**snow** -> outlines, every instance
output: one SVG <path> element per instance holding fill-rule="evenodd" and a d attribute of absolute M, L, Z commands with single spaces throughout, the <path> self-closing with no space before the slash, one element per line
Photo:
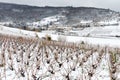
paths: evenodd
<path fill-rule="evenodd" d="M 112 20 L 108 21 L 102 21 L 98 22 L 99 24 L 104 25 L 117 24 L 118 24 L 117 20 Z"/>
<path fill-rule="evenodd" d="M 81 23 L 85 23 L 83 24 L 88 23 L 92 23 L 92 21 L 90 20 L 87 21 L 83 20 L 79 22 Z"/>
<path fill-rule="evenodd" d="M 30 24 L 34 26 L 40 26 L 49 25 L 50 23 L 59 24 L 58 20 L 59 20 L 65 17 L 66 16 L 59 15 L 56 15 L 48 17 L 42 19 L 42 20 L 31 23 L 28 23 L 28 26 Z"/>
<path fill-rule="evenodd" d="M 30 31 L 22 30 L 14 28 L 4 27 L 6 26 L 0 26 L 0 33 L 7 34 L 11 35 L 9 34 L 15 35 L 31 37 L 36 37 L 37 34 L 39 37 L 40 38 L 45 37 L 47 35 L 52 36 L 50 37 L 54 40 L 58 40 L 59 37 L 62 36 L 67 39 L 66 40 L 66 41 L 71 42 L 78 42 L 78 43 L 82 41 L 87 42 L 85 43 L 91 44 L 105 46 L 116 47 L 120 47 L 120 39 L 118 38 L 113 37 L 115 38 L 112 37 L 112 38 L 107 37 L 109 38 L 105 37 L 107 38 L 103 37 L 85 37 L 71 36 L 66 36 L 53 34 L 49 32 L 45 33 L 44 31 L 43 33 Z M 111 27 L 106 27 L 103 29 L 107 30 L 107 29 L 112 31 L 112 30 L 114 31 L 110 34 L 108 35 L 113 35 L 113 32 L 117 34 L 119 34 L 119 31 L 120 27 L 119 26 L 115 27 L 110 26 Z M 112 28 L 114 27 L 115 29 Z"/>
<path fill-rule="evenodd" d="M 82 30 L 78 30 L 74 31 L 74 30 L 70 32 L 73 32 L 77 34 L 82 37 L 82 36 L 93 37 L 105 37 L 103 38 L 109 37 L 120 36 L 120 26 L 116 26 L 118 25 L 114 26 L 110 26 L 96 27 L 91 27 L 85 28 Z"/>
<path fill-rule="evenodd" d="M 0 67 L 0 78 L 2 78 L 2 80 L 9 80 L 7 79 L 14 80 L 35 80 L 33 76 L 34 76 L 38 79 L 39 78 L 43 80 L 50 80 L 48 79 L 55 80 L 67 80 L 69 79 L 65 76 L 69 76 L 70 80 L 76 80 L 74 79 L 81 80 L 111 80 L 110 67 L 111 67 L 110 60 L 110 55 L 107 50 L 105 53 L 103 53 L 99 51 L 88 50 L 73 48 L 62 47 L 50 45 L 45 45 L 43 46 L 42 42 L 40 42 L 37 40 L 35 40 L 35 42 L 28 41 L 24 42 L 24 40 L 22 43 L 16 40 L 11 38 L 9 39 L 8 37 L 2 40 L 1 36 L 0 47 L 0 63 L 2 63 L 2 53 L 4 53 L 5 57 L 6 64 L 5 67 Z M 66 36 L 53 34 L 49 32 L 44 32 L 42 33 L 29 31 L 13 28 L 6 27 L 4 26 L 0 26 L 0 33 L 3 34 L 19 36 L 35 38 L 37 34 L 39 37 L 40 38 L 45 37 L 47 34 L 50 35 L 53 40 L 58 40 L 58 37 L 66 38 L 66 41 L 71 42 L 79 43 L 79 42 L 83 41 L 89 44 L 96 45 L 114 47 L 120 47 L 120 42 L 119 38 L 103 38 L 97 37 L 99 38 L 92 37 L 88 37 L 70 36 Z M 108 27 L 106 27 L 103 29 L 110 31 L 108 30 L 113 30 L 115 31 L 117 27 L 113 28 L 112 26 Z M 119 80 L 119 72 L 117 72 L 116 75 Z M 93 63 L 94 65 L 96 64 L 97 65 L 96 69 L 94 68 L 93 67 Z M 59 56 L 57 60 L 54 58 L 56 57 L 55 55 Z M 10 67 L 11 64 L 14 69 L 12 70 L 10 69 L 11 65 Z M 21 75 L 21 71 L 22 73 L 23 71 L 25 76 Z M 93 74 L 91 77 L 90 72 L 94 73 Z M 59 64 L 62 63 L 61 67 L 59 67 Z M 47 62 L 49 59 L 50 63 L 48 64 Z M 46 57 L 46 52 L 48 55 L 48 57 Z M 16 51 L 16 53 L 15 54 L 12 52 Z M 29 64 L 28 65 L 25 63 L 29 62 Z M 21 53 L 22 55 L 24 57 L 21 57 Z M 28 56 L 30 56 L 30 57 L 28 60 Z M 39 69 L 37 69 L 38 67 L 39 65 Z M 118 65 L 118 69 L 119 71 L 119 67 Z M 11 59 L 9 58 L 10 56 L 11 58 Z M 57 53 L 60 52 L 59 54 Z M 82 63 L 81 65 L 79 64 Z M 14 45 L 14 49 L 13 47 Z M 24 49 L 24 53 L 23 51 Z M 101 57 L 100 55 L 101 53 Z M 38 62 L 37 60 L 38 58 Z M 6 78 L 5 76 L 6 74 Z"/>
<path fill-rule="evenodd" d="M 104 80 L 102 79 L 107 80 L 111 80 L 109 70 L 109 63 L 110 59 L 109 61 L 109 55 L 107 54 L 105 55 L 104 55 L 100 64 L 98 68 L 96 69 L 95 76 L 92 77 L 92 80 Z"/>

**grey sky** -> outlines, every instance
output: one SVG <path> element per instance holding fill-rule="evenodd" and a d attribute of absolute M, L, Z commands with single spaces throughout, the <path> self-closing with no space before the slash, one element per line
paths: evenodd
<path fill-rule="evenodd" d="M 24 4 L 38 6 L 73 6 L 77 7 L 81 6 L 92 7 L 105 8 L 109 8 L 113 10 L 120 11 L 120 7 L 119 3 L 120 5 L 120 0 L 0 0 L 0 2 L 7 2 L 11 3 Z"/>

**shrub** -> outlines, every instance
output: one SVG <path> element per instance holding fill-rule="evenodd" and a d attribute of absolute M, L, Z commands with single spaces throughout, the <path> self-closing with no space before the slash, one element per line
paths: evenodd
<path fill-rule="evenodd" d="M 51 37 L 52 36 L 46 35 L 46 40 L 51 41 L 52 40 Z"/>
<path fill-rule="evenodd" d="M 81 44 L 85 44 L 84 40 L 83 42 L 82 40 Z"/>

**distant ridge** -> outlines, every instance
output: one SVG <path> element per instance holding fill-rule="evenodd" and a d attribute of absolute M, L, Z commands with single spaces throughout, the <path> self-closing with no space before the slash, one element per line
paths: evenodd
<path fill-rule="evenodd" d="M 78 23 L 82 20 L 95 20 L 93 21 L 109 20 L 114 19 L 118 17 L 119 13 L 115 11 L 108 9 L 99 8 L 91 7 L 73 7 L 71 6 L 61 7 L 47 6 L 43 7 L 33 6 L 17 4 L 7 3 L 0 3 L 0 22 L 4 22 L 9 21 L 7 22 L 11 21 L 15 23 L 19 23 L 23 22 L 22 23 L 26 24 L 26 22 L 33 22 L 38 21 L 44 18 L 56 15 L 61 15 L 66 17 L 59 21 L 62 22 L 60 23 L 67 25 L 77 24 Z"/>

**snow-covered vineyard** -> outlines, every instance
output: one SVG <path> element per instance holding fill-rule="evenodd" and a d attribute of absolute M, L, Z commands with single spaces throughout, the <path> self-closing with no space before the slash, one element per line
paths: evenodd
<path fill-rule="evenodd" d="M 12 36 L 4 35 L 0 34 L 0 80 L 120 80 L 120 49 L 116 48 L 110 48 L 104 47 L 100 48 L 99 46 L 95 46 L 93 47 L 90 45 L 86 45 L 83 43 L 79 44 L 71 43 L 66 43 L 54 41 L 48 41 L 35 39 L 29 38 Z"/>

